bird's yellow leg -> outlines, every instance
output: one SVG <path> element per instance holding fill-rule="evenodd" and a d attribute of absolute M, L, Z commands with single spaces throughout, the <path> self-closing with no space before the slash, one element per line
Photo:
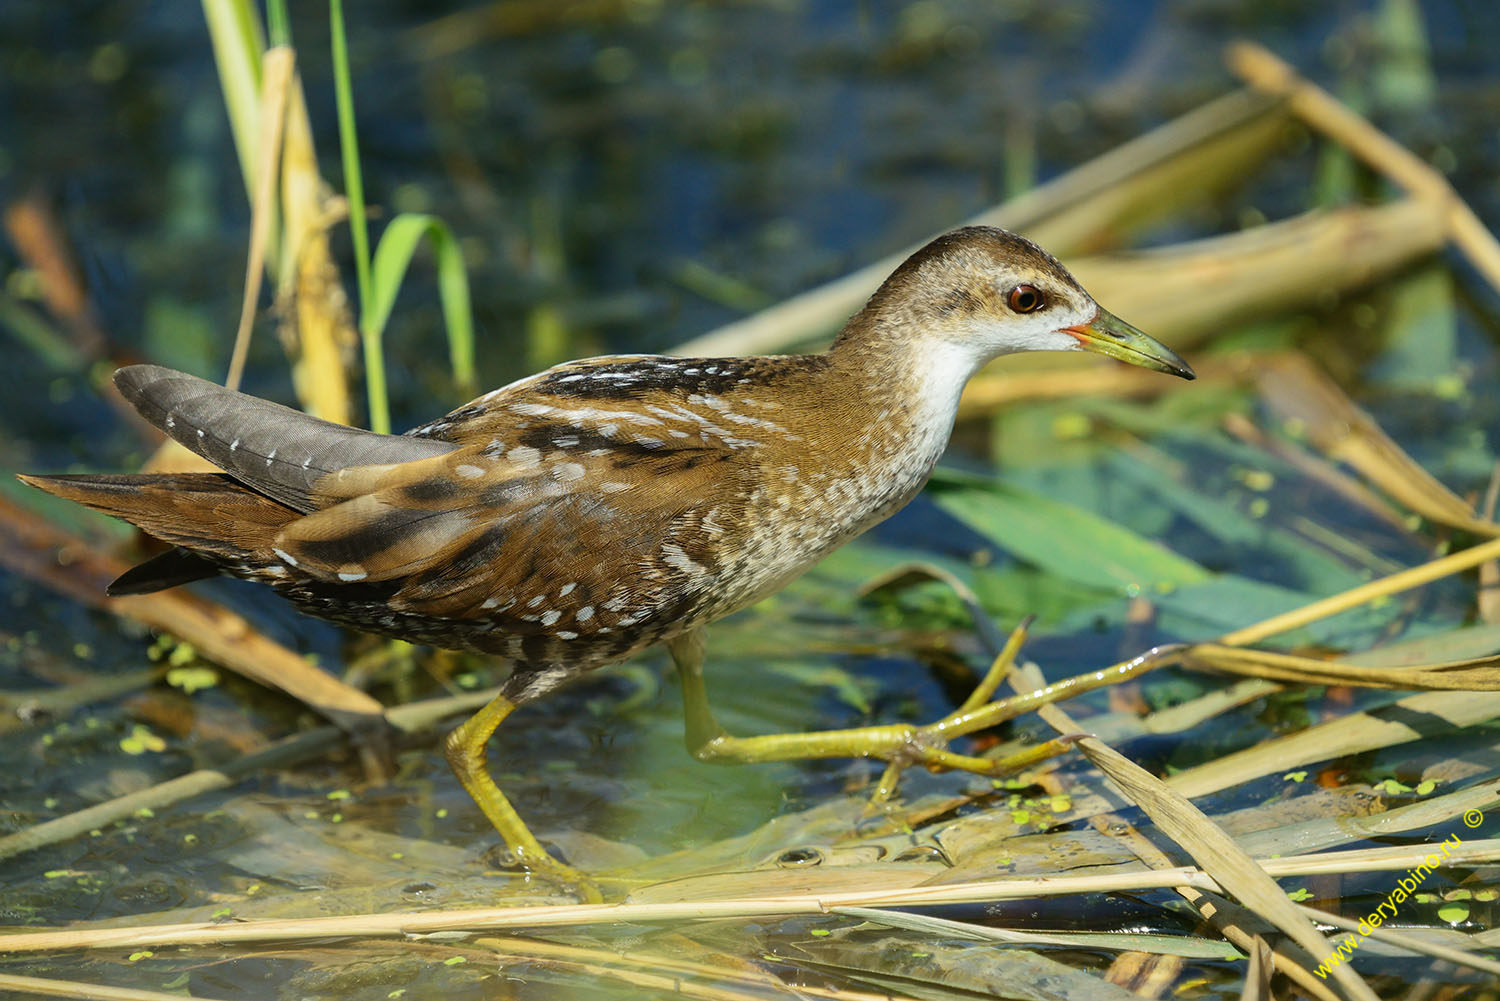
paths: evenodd
<path fill-rule="evenodd" d="M 964 701 L 955 711 L 924 730 L 940 726 L 990 703 L 1005 677 L 1014 666 L 1021 647 L 1027 636 L 1032 617 L 1028 616 L 1019 623 L 1009 636 L 983 677 Z M 901 775 L 910 762 L 898 758 L 890 761 L 871 795 L 870 806 L 877 806 L 889 800 L 895 793 Z M 1061 748 L 1052 748 L 1058 741 L 1051 741 L 1003 760 L 1008 772 L 1017 771 L 1059 753 Z"/>
<path fill-rule="evenodd" d="M 576 891 L 583 903 L 600 903 L 603 896 L 587 875 L 555 858 L 544 849 L 501 791 L 490 774 L 486 758 L 487 744 L 496 729 L 516 707 L 515 702 L 500 694 L 448 735 L 445 746 L 446 758 L 462 785 L 502 837 L 517 863 L 533 875 L 561 883 Z"/>
<path fill-rule="evenodd" d="M 961 770 L 985 774 L 1003 774 L 1061 752 L 1067 745 L 1067 739 L 1052 741 L 1008 759 L 990 759 L 958 754 L 945 749 L 951 735 L 934 729 L 955 717 L 947 717 L 930 727 L 919 727 L 908 724 L 877 725 L 850 729 L 744 737 L 731 736 L 717 723 L 708 704 L 702 671 L 704 657 L 701 634 L 695 631 L 672 640 L 668 647 L 681 677 L 686 721 L 686 744 L 696 759 L 713 763 L 750 763 L 836 757 L 874 758 L 904 765 L 919 764 L 934 770 Z"/>
<path fill-rule="evenodd" d="M 702 675 L 704 655 L 701 634 L 696 630 L 669 642 L 669 648 L 682 680 L 688 750 L 699 760 L 712 763 L 763 762 L 835 757 L 873 758 L 891 762 L 875 791 L 873 802 L 878 803 L 892 795 L 901 770 L 915 764 L 934 770 L 961 770 L 986 775 L 1009 774 L 1067 750 L 1079 735 L 1062 736 L 1005 758 L 992 759 L 957 754 L 945 748 L 950 740 L 1006 721 L 1049 703 L 1129 679 L 1180 659 L 1182 646 L 1160 647 L 1109 668 L 1075 676 L 1031 692 L 991 700 L 1025 638 L 1025 622 L 1012 635 L 972 696 L 951 714 L 931 724 L 919 727 L 907 724 L 883 725 L 838 730 L 745 737 L 730 736 L 716 721 L 709 706 Z"/>

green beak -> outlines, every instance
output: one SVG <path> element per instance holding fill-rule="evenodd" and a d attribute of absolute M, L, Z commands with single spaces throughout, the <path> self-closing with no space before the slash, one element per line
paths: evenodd
<path fill-rule="evenodd" d="M 1083 349 L 1101 354 L 1135 365 L 1192 380 L 1196 376 L 1189 365 L 1174 352 L 1153 338 L 1100 307 L 1092 322 L 1062 329 L 1079 341 Z"/>

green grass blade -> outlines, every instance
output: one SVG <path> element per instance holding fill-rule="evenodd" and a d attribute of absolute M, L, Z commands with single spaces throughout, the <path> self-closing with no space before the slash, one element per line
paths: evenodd
<path fill-rule="evenodd" d="M 439 291 L 449 343 L 451 364 L 456 383 L 471 391 L 475 380 L 472 318 L 468 282 L 460 248 L 450 229 L 436 216 L 408 213 L 395 217 L 383 233 L 374 254 L 371 279 L 370 308 L 361 315 L 361 334 L 365 351 L 372 430 L 389 434 L 389 415 L 383 364 L 382 337 L 403 279 L 418 245 L 425 236 L 433 247 L 438 273 Z"/>
<path fill-rule="evenodd" d="M 202 7 L 209 34 L 247 195 L 253 197 L 262 70 L 261 53 L 266 45 L 258 15 L 249 0 L 202 0 Z"/>
<path fill-rule="evenodd" d="M 1114 587 L 1127 594 L 1151 593 L 1206 581 L 1212 576 L 1206 569 L 1151 540 L 1079 508 L 996 480 L 980 488 L 955 484 L 948 476 L 935 480 L 929 489 L 935 500 L 945 510 L 1020 559 L 1061 578 L 1092 587 Z"/>
<path fill-rule="evenodd" d="M 366 211 L 358 146 L 351 75 L 350 71 L 342 0 L 330 0 L 330 33 L 338 120 L 344 180 L 355 264 L 360 317 L 366 316 L 370 309 L 371 271 Z"/>
<path fill-rule="evenodd" d="M 292 45 L 291 39 L 289 19 L 286 0 L 267 0 L 267 19 L 269 36 L 273 46 Z"/>

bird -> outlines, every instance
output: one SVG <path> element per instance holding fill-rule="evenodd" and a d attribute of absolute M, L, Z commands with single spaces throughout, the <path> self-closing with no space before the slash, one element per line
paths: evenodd
<path fill-rule="evenodd" d="M 211 473 L 22 475 L 23 482 L 132 523 L 174 547 L 126 572 L 109 586 L 111 595 L 145 593 L 221 574 L 263 582 L 311 616 L 421 644 L 493 654 L 509 662 L 512 671 L 493 700 L 448 736 L 444 751 L 454 771 L 525 874 L 571 886 L 585 901 L 601 899 L 588 876 L 544 849 L 490 776 L 485 749 L 496 728 L 515 710 L 598 668 L 664 642 L 683 679 L 689 747 L 701 758 L 761 760 L 864 750 L 859 742 L 816 742 L 817 734 L 730 738 L 713 722 L 702 687 L 703 627 L 781 589 L 833 550 L 903 507 L 922 488 L 948 444 L 963 387 L 982 366 L 1018 351 L 1087 351 L 1190 380 L 1195 373 L 1177 353 L 1100 307 L 1059 261 L 1029 240 L 998 228 L 970 226 L 935 237 L 898 266 L 822 352 L 796 355 L 693 358 L 613 354 L 567 362 L 509 384 L 400 436 L 341 426 L 162 366 L 134 365 L 117 370 L 114 384 L 144 419 L 221 470 Z"/>

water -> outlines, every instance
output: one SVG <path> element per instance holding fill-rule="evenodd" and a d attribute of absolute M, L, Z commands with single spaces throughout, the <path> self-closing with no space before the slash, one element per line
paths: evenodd
<path fill-rule="evenodd" d="M 1446 173 L 1484 219 L 1497 219 L 1497 13 L 1485 5 L 1431 4 L 1421 10 L 1430 52 L 1414 65 L 1376 53 L 1382 21 L 1364 7 L 1190 3 L 793 3 L 516 2 L 450 10 L 387 0 L 348 11 L 368 200 L 391 211 L 431 211 L 450 221 L 462 241 L 475 297 L 481 384 L 492 387 L 562 358 L 608 351 L 657 351 L 845 272 L 1101 153 L 1232 86 L 1217 53 L 1232 37 L 1253 37 L 1367 110 Z M 220 378 L 239 308 L 249 214 L 197 5 L 129 2 L 56 5 L 14 0 L 0 9 L 0 197 L 42 191 L 72 245 L 113 361 L 140 357 Z M 354 905 L 422 907 L 485 899 L 480 857 L 492 840 L 429 739 L 399 752 L 397 784 L 332 800 L 358 773 L 341 754 L 5 863 L 5 921 L 22 924 L 124 916 L 295 890 Z M 541 831 L 582 830 L 656 854 L 732 836 L 871 780 L 864 764 L 709 769 L 682 753 L 675 682 L 656 682 L 659 655 L 525 711 L 501 729 L 491 756 L 523 814 Z M 710 689 L 731 731 L 767 732 L 939 716 L 951 703 L 927 662 L 984 662 L 966 632 L 927 643 L 934 611 L 962 624 L 946 597 L 872 610 L 849 600 L 850 587 L 901 554 L 872 550 L 712 635 Z M 3 825 L 9 831 L 231 756 L 314 722 L 258 687 L 230 680 L 191 698 L 157 688 L 1 730 Z M 1402 381 L 1411 359 L 1380 368 L 1380 346 L 1319 348 L 1368 382 L 1361 397 L 1399 442 L 1461 494 L 1481 490 L 1491 462 L 1494 293 L 1455 259 L 1449 293 L 1435 300 L 1452 365 L 1428 378 Z M 50 959 L 5 968 L 218 996 L 387 997 L 391 989 L 489 996 L 465 970 L 377 949 L 357 957 L 309 949 L 286 958 Z M 8 364 L 0 373 L 0 469 L 130 469 L 146 447 L 93 388 L 106 367 L 43 351 L 0 316 Z M 6 571 L 0 683 L 8 692 L 68 681 L 70 666 L 108 677 L 143 666 L 148 639 Z M 1067 496 L 1220 571 L 1286 587 L 1312 586 L 1261 548 L 1224 545 L 1179 517 L 1150 524 L 1130 485 L 1090 458 L 1078 466 L 1016 457 L 1017 483 L 1066 486 Z M 395 424 L 411 425 L 461 403 L 447 375 L 434 280 L 422 264 L 404 289 L 387 339 Z M 1158 244 L 1300 212 L 1339 187 L 1311 142 L 1212 206 L 1143 235 Z M 1125 602 L 1111 597 L 1087 622 L 1055 614 L 1031 653 L 1056 676 L 1088 668 L 1165 635 L 1124 626 Z M 296 4 L 293 23 L 325 177 L 340 179 L 322 7 Z M 1139 759 L 1192 764 L 1197 741 L 1252 743 L 1306 720 L 1301 703 L 1257 703 L 1180 743 L 1131 745 Z M 1199 470 L 1205 494 L 1249 508 L 1241 470 L 1209 420 L 1146 438 Z M 362 650 L 245 587 L 211 590 L 281 640 L 333 664 Z M 985 545 L 925 503 L 895 518 L 877 537 L 918 556 L 965 558 Z M 788 982 L 873 983 L 803 962 L 815 925 L 797 922 L 736 929 L 734 951 L 778 953 Z M 517 996 L 564 997 L 581 988 L 648 997 L 652 991 L 542 961 L 509 968 Z M 1267 523 L 1285 527 L 1301 514 L 1342 531 L 1352 524 L 1333 498 L 1283 476 Z M 991 612 L 1002 617 L 1076 600 L 1040 575 L 997 582 Z M 252 348 L 248 390 L 289 400 L 285 362 L 267 323 Z M 1426 542 L 1353 520 L 1360 545 L 1395 565 L 1421 561 Z M 12 244 L 0 241 L 6 303 L 37 315 L 35 282 Z M 1467 613 L 1468 588 L 1455 583 L 1412 617 L 1449 626 Z M 426 672 L 398 662 L 378 689 L 385 698 L 435 694 Z M 414 839 L 340 865 L 341 829 Z M 1024 415 L 968 435 L 962 462 L 984 469 L 991 438 L 1023 432 Z M 1205 996 L 1235 996 L 1235 967 L 1201 962 Z M 1183 698 L 1220 682 L 1183 674 L 1155 692 Z M 913 776 L 911 793 L 953 794 L 966 780 Z M 124 750 L 139 725 L 162 739 L 162 750 Z M 1435 380 L 1455 374 L 1465 392 L 1434 405 Z M 644 952 L 688 956 L 687 942 L 661 935 Z M 437 668 L 486 680 L 488 665 L 462 660 Z M 383 881 L 368 902 L 346 892 L 358 880 Z M 389 857 L 420 844 L 445 845 L 419 860 Z M 1380 183 L 1355 179 L 1354 195 L 1378 195 Z M 1338 331 L 1352 306 L 1316 321 Z M 1389 287 L 1364 301 L 1387 315 Z M 1420 965 L 1371 968 L 1411 979 Z M 1108 958 L 1059 957 L 1097 971 Z M 723 947 L 708 931 L 695 948 Z"/>

